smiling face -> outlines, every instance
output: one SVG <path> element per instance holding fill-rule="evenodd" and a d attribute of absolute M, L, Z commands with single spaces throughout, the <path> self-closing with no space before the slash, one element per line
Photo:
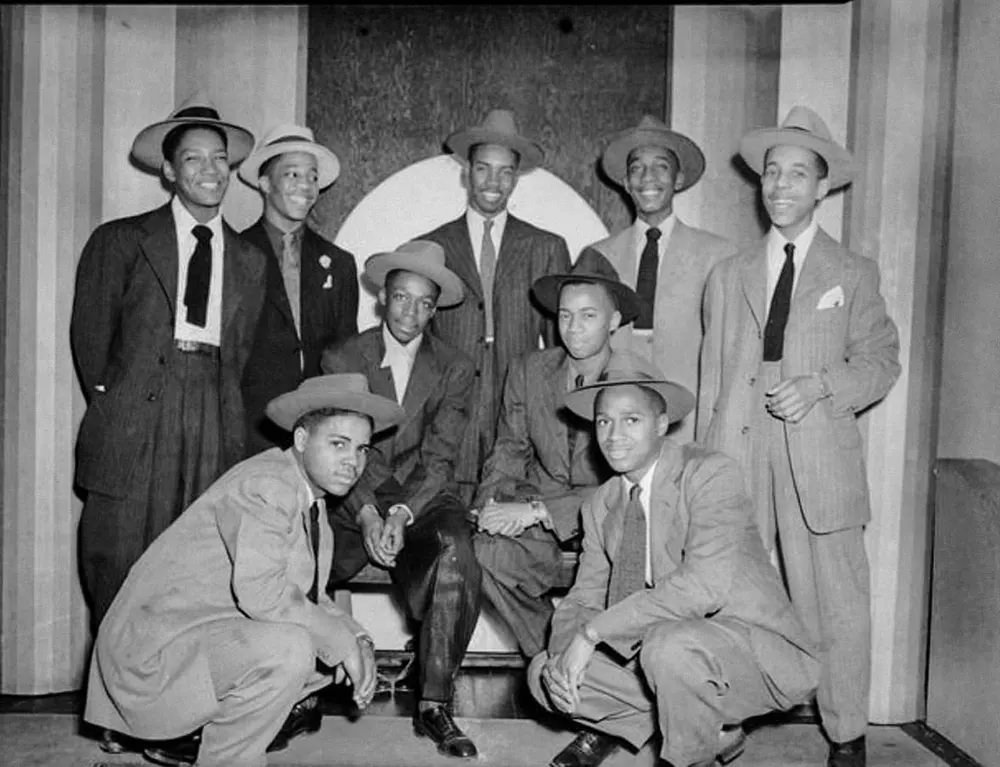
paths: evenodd
<path fill-rule="evenodd" d="M 230 172 L 227 149 L 223 140 L 215 130 L 203 128 L 191 128 L 184 131 L 172 156 L 165 159 L 162 169 L 165 177 L 173 186 L 178 198 L 197 221 L 204 224 L 216 215 L 224 197 L 228 184 Z"/>
<path fill-rule="evenodd" d="M 606 288 L 592 283 L 570 283 L 563 286 L 559 296 L 558 324 L 560 336 L 568 353 L 576 360 L 590 359 L 602 353 L 609 345 L 611 332 L 619 327 L 621 316 Z"/>
<path fill-rule="evenodd" d="M 370 419 L 360 414 L 344 412 L 324 418 L 308 426 L 299 425 L 293 430 L 294 448 L 308 479 L 316 491 L 330 493 L 336 496 L 344 496 L 349 492 L 363 472 L 366 465 L 372 430 Z"/>
<path fill-rule="evenodd" d="M 825 197 L 829 190 L 829 182 L 821 171 L 817 155 L 809 149 L 790 145 L 778 145 L 769 149 L 765 158 L 765 164 L 761 177 L 763 203 L 773 224 L 787 240 L 793 240 L 809 226 L 817 203 Z"/>
<path fill-rule="evenodd" d="M 387 275 L 385 286 L 379 293 L 379 302 L 385 307 L 384 320 L 391 334 L 396 340 L 405 345 L 422 333 L 436 312 L 436 305 L 440 290 L 437 284 L 420 274 L 403 270 L 394 270 Z"/>
<path fill-rule="evenodd" d="M 631 482 L 638 482 L 657 459 L 663 439 L 669 426 L 669 419 L 656 394 L 631 383 L 602 389 L 595 400 L 595 430 L 597 442 L 608 463 L 616 473 L 624 474 Z"/>
<path fill-rule="evenodd" d="M 471 151 L 468 168 L 466 172 L 466 183 L 468 190 L 469 206 L 486 217 L 493 217 L 504 210 L 517 182 L 518 159 L 516 153 L 507 147 L 491 144 L 476 145 Z"/>
<path fill-rule="evenodd" d="M 667 148 L 659 146 L 642 146 L 632 150 L 628 156 L 624 184 L 636 207 L 637 215 L 651 226 L 656 226 L 663 222 L 672 212 L 672 199 L 675 192 L 683 183 L 683 174 L 679 171 L 676 156 Z"/>
<path fill-rule="evenodd" d="M 266 173 L 259 177 L 260 190 L 264 193 L 265 207 L 265 216 L 282 231 L 290 231 L 304 221 L 319 197 L 318 168 L 316 159 L 313 154 L 305 152 L 289 152 L 277 156 L 267 165 Z"/>

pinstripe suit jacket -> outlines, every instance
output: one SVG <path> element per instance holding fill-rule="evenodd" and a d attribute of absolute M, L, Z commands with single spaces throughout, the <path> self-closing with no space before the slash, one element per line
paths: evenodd
<path fill-rule="evenodd" d="M 784 424 L 792 470 L 808 527 L 819 534 L 866 524 L 871 517 L 861 435 L 856 422 L 857 413 L 884 397 L 900 374 L 898 333 L 879 291 L 878 264 L 848 251 L 820 228 L 808 251 L 794 292 L 786 327 L 781 370 L 782 379 L 820 372 L 833 395 L 818 402 L 801 422 Z M 704 306 L 706 333 L 702 356 L 702 373 L 698 438 L 740 460 L 746 471 L 754 464 L 750 457 L 753 414 L 765 404 L 754 400 L 753 393 L 763 354 L 763 330 L 766 320 L 766 240 L 720 263 L 709 277 Z M 821 298 L 839 287 L 844 299 L 839 305 L 820 308 Z M 761 508 L 770 508 L 769 498 L 754 498 Z"/>
<path fill-rule="evenodd" d="M 483 469 L 483 478 L 473 506 L 480 509 L 491 496 L 499 501 L 538 499 L 544 502 L 553 520 L 556 533 L 560 540 L 568 540 L 579 533 L 579 508 L 598 485 L 610 476 L 610 471 L 591 436 L 591 423 L 570 413 L 563 403 L 567 388 L 569 365 L 567 354 L 561 347 L 532 352 L 516 359 L 510 364 L 503 392 L 502 405 L 494 447 Z M 574 434 L 574 450 L 570 456 L 569 435 Z"/>
<path fill-rule="evenodd" d="M 612 348 L 631 347 L 654 362 L 669 378 L 682 384 L 694 393 L 698 391 L 698 367 L 702 336 L 701 303 L 708 274 L 717 263 L 735 252 L 735 246 L 727 240 L 709 232 L 688 226 L 676 219 L 658 269 L 654 303 L 653 333 L 648 342 L 633 337 L 631 324 L 622 328 L 612 336 Z M 578 260 L 578 265 L 585 265 L 602 255 L 617 272 L 621 281 L 635 289 L 641 248 L 637 250 L 634 244 L 636 223 L 626 229 L 585 248 Z M 694 414 L 673 428 L 671 436 L 682 442 L 689 441 L 695 433 Z"/>
<path fill-rule="evenodd" d="M 460 451 L 459 480 L 470 482 L 478 481 L 480 465 L 486 456 L 480 454 L 479 444 L 492 445 L 502 386 L 508 365 L 515 357 L 538 348 L 539 337 L 550 347 L 558 343 L 554 320 L 536 305 L 530 293 L 532 283 L 543 275 L 569 271 L 570 265 L 569 250 L 563 238 L 509 215 L 498 254 L 493 293 L 494 343 L 491 350 L 484 347 L 485 324 L 483 289 L 464 215 L 418 238 L 438 242 L 445 250 L 447 266 L 462 279 L 466 293 L 466 299 L 458 306 L 440 310 L 433 319 L 430 328 L 435 335 L 472 358 L 477 374 L 475 402 L 482 396 L 491 406 L 478 415 L 474 413 Z M 493 354 L 493 375 L 486 381 L 480 375 L 486 353 Z"/>

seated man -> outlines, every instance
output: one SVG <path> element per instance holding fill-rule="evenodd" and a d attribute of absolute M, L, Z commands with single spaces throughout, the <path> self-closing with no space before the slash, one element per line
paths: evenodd
<path fill-rule="evenodd" d="M 475 497 L 479 530 L 473 542 L 483 573 L 483 593 L 514 632 L 521 651 L 529 658 L 543 650 L 553 607 L 548 593 L 555 584 L 561 568 L 560 544 L 575 540 L 579 533 L 579 514 L 582 503 L 610 473 L 590 437 L 590 424 L 566 410 L 563 400 L 568 390 L 596 380 L 611 355 L 611 336 L 621 324 L 630 322 L 639 312 L 638 296 L 613 274 L 603 275 L 574 268 L 570 273 L 545 276 L 535 281 L 533 291 L 538 304 L 558 318 L 558 327 L 563 346 L 531 352 L 511 362 L 505 384 L 496 441 L 483 470 L 484 478 Z"/>
<path fill-rule="evenodd" d="M 289 450 L 274 448 L 237 464 L 214 483 L 158 538 L 134 565 L 101 624 L 94 647 L 84 718 L 89 722 L 145 740 L 179 739 L 146 751 L 151 760 L 172 764 L 265 766 L 265 752 L 281 730 L 319 729 L 319 710 L 292 707 L 331 681 L 331 675 L 317 670 L 317 657 L 339 682 L 346 675 L 354 687 L 354 703 L 363 710 L 372 697 L 376 679 L 373 643 L 366 630 L 330 601 L 318 584 L 326 584 L 333 538 L 319 514 L 325 494 L 346 495 L 364 469 L 372 435 L 398 422 L 404 414 L 395 402 L 370 393 L 362 375 L 316 377 L 268 403 L 267 416 L 294 435 Z M 181 737 L 201 727 L 200 740 Z"/>
<path fill-rule="evenodd" d="M 389 569 L 411 616 L 422 624 L 417 641 L 420 697 L 414 723 L 416 731 L 433 739 L 441 753 L 457 757 L 476 757 L 477 749 L 451 718 L 454 680 L 474 631 L 479 612 L 481 572 L 473 551 L 467 511 L 456 493 L 455 466 L 460 441 L 466 428 L 474 370 L 469 357 L 424 331 L 438 308 L 460 304 L 464 295 L 461 279 L 446 267 L 443 248 L 430 241 L 411 241 L 391 252 L 372 255 L 365 263 L 365 277 L 380 288 L 378 298 L 384 312 L 383 323 L 324 351 L 320 367 L 326 372 L 366 374 L 374 392 L 396 399 L 407 413 L 398 430 L 376 442 L 371 463 L 355 489 L 332 513 L 336 547 L 329 589 L 351 577 L 369 561 Z"/>
<path fill-rule="evenodd" d="M 550 762 L 556 767 L 594 767 L 623 741 L 638 749 L 658 730 L 662 738 L 661 756 L 675 767 L 704 766 L 733 760 L 744 749 L 743 719 L 804 702 L 816 687 L 819 665 L 805 632 L 762 545 L 738 468 L 731 458 L 693 443 L 682 446 L 665 437 L 668 426 L 691 410 L 695 399 L 687 389 L 668 381 L 644 359 L 628 353 L 615 353 L 600 380 L 567 394 L 566 404 L 574 413 L 594 419 L 596 442 L 617 475 L 600 486 L 582 510 L 583 548 L 575 584 L 554 613 L 549 649 L 533 658 L 528 675 L 533 695 L 546 707 L 564 713 L 587 728 Z"/>

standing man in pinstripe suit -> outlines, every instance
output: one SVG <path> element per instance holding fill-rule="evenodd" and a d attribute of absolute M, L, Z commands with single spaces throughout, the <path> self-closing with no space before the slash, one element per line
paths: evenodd
<path fill-rule="evenodd" d="M 530 286 L 543 275 L 570 271 L 569 249 L 562 237 L 536 227 L 509 214 L 506 206 L 520 176 L 541 165 L 544 156 L 540 145 L 520 135 L 512 111 L 491 110 L 482 125 L 459 130 L 448 137 L 446 144 L 463 167 L 462 178 L 468 192 L 468 208 L 460 217 L 416 239 L 436 241 L 444 248 L 447 266 L 462 278 L 468 299 L 459 306 L 439 313 L 432 319 L 431 332 L 474 359 L 476 370 L 469 426 L 460 449 L 456 475 L 464 502 L 469 505 L 478 485 L 480 469 L 493 446 L 501 392 L 509 361 L 539 347 L 539 338 L 549 347 L 557 342 L 553 320 L 531 301 Z"/>
<path fill-rule="evenodd" d="M 761 178 L 762 200 L 773 225 L 761 243 L 720 263 L 710 274 L 705 297 L 705 339 L 702 351 L 698 438 L 740 460 L 756 505 L 757 522 L 769 550 L 777 544 L 792 601 L 820 650 L 823 664 L 817 698 L 824 729 L 831 740 L 828 767 L 864 767 L 870 667 L 870 613 L 869 576 L 863 536 L 870 514 L 862 441 L 855 415 L 885 396 L 900 373 L 898 335 L 879 290 L 879 270 L 876 262 L 849 252 L 817 226 L 813 211 L 830 190 L 850 183 L 854 158 L 831 140 L 826 124 L 810 108 L 794 106 L 781 127 L 751 131 L 741 140 L 740 155 Z"/>

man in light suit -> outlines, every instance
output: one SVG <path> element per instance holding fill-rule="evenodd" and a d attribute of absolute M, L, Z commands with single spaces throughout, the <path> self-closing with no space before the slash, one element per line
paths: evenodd
<path fill-rule="evenodd" d="M 257 248 L 241 239 L 222 218 L 221 207 L 232 167 L 246 157 L 254 141 L 251 132 L 221 120 L 213 104 L 199 94 L 187 100 L 167 119 L 143 129 L 135 139 L 131 154 L 143 167 L 161 172 L 174 191 L 169 203 L 150 212 L 101 224 L 86 242 L 78 266 L 70 329 L 73 353 L 88 406 L 79 429 L 76 448 L 76 482 L 86 493 L 79 531 L 81 570 L 95 631 L 127 573 L 146 547 L 225 470 L 243 458 L 245 447 L 244 411 L 240 385 L 264 297 L 265 257 Z"/>
<path fill-rule="evenodd" d="M 832 141 L 824 121 L 807 107 L 794 107 L 781 127 L 752 131 L 741 140 L 740 153 L 751 169 L 760 174 L 762 198 L 773 225 L 761 243 L 717 265 L 709 278 L 704 306 L 706 335 L 702 356 L 699 438 L 738 459 L 748 480 L 765 546 L 773 550 L 776 537 L 790 594 L 814 641 L 823 649 L 824 666 L 818 692 L 819 709 L 830 744 L 829 767 L 864 767 L 870 666 L 869 573 L 862 532 L 871 515 L 861 435 L 856 422 L 857 414 L 885 396 L 900 373 L 898 334 L 880 293 L 878 264 L 848 251 L 827 235 L 814 220 L 814 209 L 829 191 L 849 183 L 853 169 L 852 155 Z"/>
<path fill-rule="evenodd" d="M 565 403 L 575 414 L 594 419 L 595 438 L 616 476 L 601 485 L 583 508 L 583 549 L 574 586 L 555 611 L 548 650 L 532 660 L 528 677 L 533 694 L 543 706 L 564 713 L 586 729 L 550 762 L 551 767 L 595 767 L 623 741 L 638 749 L 658 731 L 662 739 L 660 755 L 675 767 L 704 767 L 733 760 L 744 750 L 743 719 L 801 703 L 815 688 L 818 670 L 813 650 L 761 542 L 737 464 L 727 456 L 692 443 L 682 446 L 665 436 L 670 423 L 690 412 L 695 396 L 684 387 L 666 380 L 648 361 L 630 352 L 616 352 L 599 380 L 568 393 Z"/>
<path fill-rule="evenodd" d="M 646 114 L 637 125 L 612 136 L 602 156 L 602 166 L 608 178 L 622 185 L 635 205 L 636 219 L 631 226 L 585 248 L 577 262 L 589 268 L 603 257 L 614 267 L 622 281 L 637 290 L 644 306 L 631 328 L 615 337 L 615 349 L 629 345 L 690 390 L 697 391 L 699 354 L 702 340 L 701 304 L 706 279 L 713 266 L 736 250 L 730 242 L 710 232 L 686 225 L 673 211 L 673 196 L 695 185 L 705 170 L 704 154 L 690 138 L 671 130 L 661 121 Z M 693 416 L 673 427 L 672 437 L 683 443 L 693 438 L 695 427 Z"/>
<path fill-rule="evenodd" d="M 271 128 L 251 155 L 240 166 L 238 174 L 245 183 L 261 192 L 264 206 L 261 218 L 241 234 L 267 255 L 267 290 L 253 348 L 244 373 L 242 388 L 247 417 L 247 456 L 274 446 L 286 447 L 290 435 L 276 427 L 263 413 L 268 402 L 276 396 L 294 389 L 304 378 L 320 374 L 319 359 L 325 346 L 357 334 L 358 282 L 354 256 L 328 241 L 306 223 L 322 191 L 333 185 L 341 170 L 339 159 L 331 150 L 315 141 L 312 130 L 303 126 L 285 124 Z"/>
<path fill-rule="evenodd" d="M 162 741 L 145 749 L 149 760 L 176 765 L 264 767 L 267 751 L 284 745 L 282 730 L 319 729 L 319 709 L 301 710 L 301 701 L 333 679 L 350 679 L 355 705 L 364 710 L 374 693 L 376 676 L 373 643 L 368 632 L 333 603 L 324 591 L 334 543 L 322 511 L 325 494 L 344 496 L 364 470 L 372 435 L 398 422 L 404 413 L 395 402 L 370 393 L 363 375 L 314 377 L 268 404 L 267 415 L 293 434 L 293 446 L 285 452 L 275 448 L 237 464 L 213 484 L 140 556 L 102 623 L 94 646 L 84 719 L 140 739 Z M 183 736 L 200 727 L 199 739 Z"/>
<path fill-rule="evenodd" d="M 329 588 L 349 579 L 369 561 L 389 569 L 411 616 L 421 624 L 417 645 L 419 696 L 414 725 L 417 733 L 430 737 L 444 755 L 465 758 L 476 757 L 476 747 L 454 721 L 451 710 L 455 678 L 475 628 L 479 612 L 481 572 L 473 550 L 466 506 L 458 496 L 454 474 L 461 437 L 466 428 L 474 368 L 466 355 L 425 331 L 437 308 L 458 305 L 465 297 L 461 279 L 445 265 L 445 254 L 436 242 L 411 240 L 390 253 L 373 254 L 365 263 L 365 279 L 379 287 L 378 300 L 384 311 L 383 323 L 324 351 L 321 364 L 323 371 L 364 373 L 375 392 L 398 401 L 407 413 L 396 431 L 375 441 L 375 456 L 357 486 L 333 514 L 336 549 Z"/>
<path fill-rule="evenodd" d="M 615 278 L 611 269 L 605 276 L 576 267 L 569 273 L 542 277 L 532 286 L 537 303 L 556 316 L 563 346 L 531 352 L 511 362 L 505 384 L 496 442 L 483 470 L 483 478 L 475 502 L 479 531 L 473 542 L 483 571 L 483 593 L 514 633 L 523 654 L 530 659 L 544 648 L 553 608 L 549 592 L 556 583 L 562 567 L 561 547 L 578 539 L 580 507 L 598 485 L 611 474 L 591 439 L 589 422 L 570 413 L 562 404 L 567 390 L 597 380 L 611 354 L 611 340 L 622 325 L 631 321 L 640 310 L 636 293 Z"/>
<path fill-rule="evenodd" d="M 520 135 L 512 112 L 498 109 L 491 111 L 482 124 L 457 131 L 447 138 L 446 145 L 463 167 L 462 178 L 468 192 L 468 208 L 462 216 L 418 238 L 437 242 L 444 248 L 448 266 L 463 280 L 468 298 L 459 307 L 438 313 L 431 323 L 432 332 L 473 359 L 476 373 L 469 426 L 461 447 L 457 475 L 464 501 L 470 502 L 478 485 L 480 470 L 493 445 L 503 383 L 509 363 L 517 356 L 539 348 L 540 339 L 547 347 L 557 343 L 552 321 L 530 299 L 530 286 L 542 275 L 567 272 L 571 264 L 567 246 L 562 237 L 534 226 L 508 213 L 507 204 L 520 176 L 541 165 L 544 153 L 538 144 Z"/>

